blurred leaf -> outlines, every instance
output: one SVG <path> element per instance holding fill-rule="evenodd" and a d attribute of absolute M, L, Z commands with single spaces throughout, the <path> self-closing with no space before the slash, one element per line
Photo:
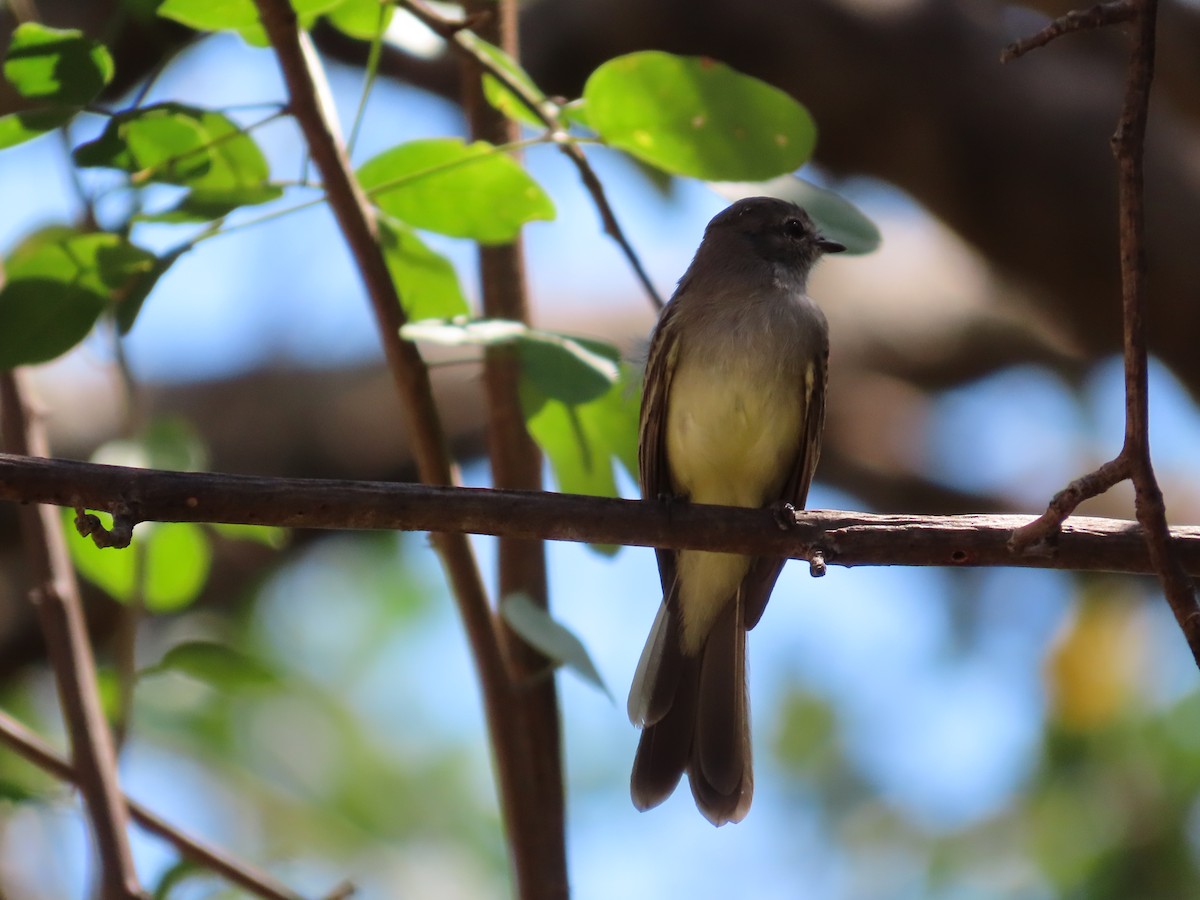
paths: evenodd
<path fill-rule="evenodd" d="M 449 318 L 468 315 L 469 308 L 452 263 L 446 258 L 424 244 L 412 229 L 385 216 L 379 218 L 380 241 L 391 276 L 401 297 L 405 314 L 409 321 Z"/>
<path fill-rule="evenodd" d="M 464 46 L 491 61 L 515 83 L 521 85 L 527 93 L 542 103 L 548 103 L 546 96 L 522 67 L 504 50 L 484 40 L 470 30 L 460 32 L 460 39 Z M 529 108 L 523 101 L 496 78 L 489 74 L 483 74 L 482 79 L 483 92 L 487 102 L 510 118 L 536 129 L 544 129 L 545 125 Z"/>
<path fill-rule="evenodd" d="M 549 197 L 515 160 L 484 141 L 467 145 L 455 138 L 415 140 L 388 150 L 364 164 L 357 172 L 363 187 L 381 210 L 412 226 L 456 237 L 470 238 L 485 244 L 498 244 L 513 240 L 527 221 L 553 219 L 555 212 Z"/>
<path fill-rule="evenodd" d="M 283 195 L 283 189 L 276 185 L 266 183 L 225 191 L 208 192 L 200 189 L 190 191 L 177 204 L 159 213 L 140 213 L 134 216 L 135 221 L 169 224 L 201 224 L 225 217 L 240 207 L 257 205 L 275 200 Z"/>
<path fill-rule="evenodd" d="M 1106 578 L 1090 582 L 1092 596 L 1084 598 L 1077 606 L 1074 619 L 1059 639 L 1048 662 L 1046 672 L 1053 708 L 1059 723 L 1069 729 L 1088 731 L 1103 727 L 1122 711 L 1130 700 L 1140 647 L 1138 621 L 1141 610 L 1126 598 L 1102 596 L 1095 592 L 1111 582 Z"/>
<path fill-rule="evenodd" d="M 781 90 L 708 58 L 679 56 L 659 51 L 641 51 L 605 62 L 589 78 L 584 89 L 587 123 L 609 144 L 669 172 L 710 180 L 760 180 L 797 169 L 809 159 L 815 144 L 816 128 L 806 109 Z"/>
<path fill-rule="evenodd" d="M 234 693 L 247 688 L 258 688 L 272 686 L 278 682 L 278 675 L 264 664 L 245 654 L 223 645 L 205 641 L 192 641 L 179 644 L 169 649 L 158 664 L 142 671 L 140 678 L 172 671 L 183 674 L 223 691 Z"/>
<path fill-rule="evenodd" d="M 267 46 L 268 42 L 260 22 L 256 5 L 252 0 L 166 0 L 158 7 L 158 15 L 200 31 L 237 31 L 252 46 Z M 313 25 L 317 17 L 330 11 L 346 0 L 291 0 L 291 4 L 298 16 L 302 28 L 308 31 Z"/>
<path fill-rule="evenodd" d="M 174 263 L 188 248 L 184 248 L 155 259 L 151 266 L 131 283 L 118 300 L 115 317 L 120 335 L 129 334 L 146 300 L 159 280 Z"/>
<path fill-rule="evenodd" d="M 526 593 L 515 593 L 507 596 L 500 602 L 500 612 L 506 623 L 525 641 L 555 663 L 565 666 L 573 670 L 585 681 L 604 693 L 611 701 L 613 698 L 582 643 L 574 634 L 552 618 L 548 612 L 534 603 Z"/>
<path fill-rule="evenodd" d="M 258 26 L 259 20 L 257 8 L 252 0 L 165 0 L 158 8 L 158 15 L 200 31 L 238 30 Z"/>
<path fill-rule="evenodd" d="M 328 21 L 334 28 L 355 39 L 367 41 L 373 40 L 381 30 L 386 30 L 391 21 L 395 11 L 394 5 L 376 0 L 346 0 L 326 14 Z"/>
<path fill-rule="evenodd" d="M 11 147 L 39 136 L 64 124 L 74 116 L 74 110 L 39 109 L 8 114 L 0 117 L 0 149 Z"/>
<path fill-rule="evenodd" d="M 223 538 L 230 540 L 240 540 L 258 543 L 273 549 L 280 549 L 286 545 L 289 533 L 288 529 L 272 526 L 267 526 L 213 523 L 208 526 Z"/>
<path fill-rule="evenodd" d="M 152 900 L 169 900 L 175 888 L 179 887 L 185 883 L 199 879 L 212 880 L 213 876 L 210 871 L 186 859 L 180 859 L 163 872 L 153 888 Z"/>
<path fill-rule="evenodd" d="M 716 182 L 709 184 L 717 193 L 731 201 L 751 196 L 770 196 L 791 201 L 799 205 L 807 211 L 824 236 L 842 243 L 846 248 L 846 253 L 853 255 L 869 253 L 877 249 L 881 242 L 881 235 L 877 226 L 853 204 L 838 194 L 793 175 L 786 175 L 763 182 Z"/>
<path fill-rule="evenodd" d="M 22 97 L 61 107 L 81 107 L 92 101 L 113 78 L 113 61 L 108 51 L 102 44 L 85 37 L 81 31 L 52 29 L 36 23 L 28 22 L 15 28 L 4 65 L 4 76 Z"/>
<path fill-rule="evenodd" d="M 44 361 L 64 353 L 86 337 L 101 312 L 128 292 L 138 290 L 140 282 L 152 273 L 157 260 L 155 256 L 114 233 L 82 233 L 56 226 L 35 233 L 19 244 L 5 263 L 7 280 L 0 294 L 0 368 Z"/>
<path fill-rule="evenodd" d="M 191 523 L 160 523 L 149 535 L 144 547 L 144 597 L 147 610 L 153 613 L 175 612 L 187 607 L 198 598 L 208 577 L 212 554 L 208 539 L 201 526 Z"/>
<path fill-rule="evenodd" d="M 280 188 L 269 184 L 269 163 L 252 137 L 222 113 L 174 103 L 161 103 L 132 110 L 113 116 L 98 139 L 81 145 L 73 153 L 78 166 L 115 168 L 129 173 L 134 184 L 157 182 L 192 187 L 192 194 L 175 210 L 194 221 L 202 217 L 217 218 L 240 206 L 263 203 L 281 196 Z"/>
<path fill-rule="evenodd" d="M 138 554 L 142 551 L 139 545 L 121 549 L 96 547 L 91 538 L 80 535 L 74 523 L 75 515 L 74 510 L 64 509 L 62 513 L 70 556 L 79 574 L 120 603 L 129 603 L 135 595 L 139 568 Z M 97 514 L 105 528 L 112 528 L 112 516 L 100 510 Z M 138 530 L 139 537 L 147 527 L 147 523 L 143 523 Z"/>
<path fill-rule="evenodd" d="M 519 322 L 494 319 L 460 321 L 433 321 L 407 324 L 400 331 L 406 340 L 423 341 L 449 346 L 515 344 L 521 361 L 522 377 L 536 387 L 542 395 L 571 404 L 585 403 L 604 394 L 617 379 L 619 354 L 612 346 L 603 343 L 530 328 Z"/>

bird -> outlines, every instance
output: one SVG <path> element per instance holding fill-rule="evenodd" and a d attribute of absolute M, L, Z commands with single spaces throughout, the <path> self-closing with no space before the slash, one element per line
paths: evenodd
<path fill-rule="evenodd" d="M 806 293 L 809 273 L 822 255 L 846 250 L 842 244 L 823 235 L 800 205 L 778 198 L 754 197 L 736 201 L 709 221 L 698 250 L 654 328 L 648 352 L 639 423 L 638 462 L 643 501 L 700 503 L 759 508 L 803 507 L 819 455 L 825 412 L 828 359 L 828 326 L 824 315 Z M 628 700 L 628 717 L 642 730 L 631 774 L 631 798 L 640 811 L 659 805 L 672 794 L 686 770 L 697 809 L 716 826 L 743 820 L 752 802 L 753 778 L 746 671 L 746 633 L 759 622 L 785 560 L 705 551 L 656 550 L 663 597 L 634 676 Z"/>

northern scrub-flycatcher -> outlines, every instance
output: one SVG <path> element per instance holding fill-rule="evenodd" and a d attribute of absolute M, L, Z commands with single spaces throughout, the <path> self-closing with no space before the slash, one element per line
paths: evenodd
<path fill-rule="evenodd" d="M 758 508 L 782 502 L 802 508 L 818 458 L 824 417 L 828 342 L 826 318 L 805 292 L 809 272 L 822 254 L 846 249 L 821 235 L 801 207 L 775 198 L 742 199 L 711 219 L 695 257 L 658 322 L 650 344 L 640 418 L 639 465 L 643 497 Z M 657 550 L 663 600 L 635 674 L 628 702 L 629 717 L 643 730 L 632 771 L 631 792 L 634 804 L 644 811 L 670 796 L 685 769 L 699 810 L 715 825 L 740 821 L 750 808 L 753 786 L 745 664 L 746 634 L 760 619 L 784 560 L 713 552 Z"/>

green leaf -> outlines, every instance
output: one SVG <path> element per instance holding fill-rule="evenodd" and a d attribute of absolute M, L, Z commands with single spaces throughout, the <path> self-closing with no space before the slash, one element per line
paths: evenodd
<path fill-rule="evenodd" d="M 36 23 L 25 23 L 15 29 L 4 65 L 4 75 L 21 96 L 56 106 L 79 108 L 92 101 L 112 79 L 114 70 L 111 56 L 103 45 L 85 37 L 81 31 L 52 29 Z"/>
<path fill-rule="evenodd" d="M 165 0 L 158 8 L 158 15 L 199 31 L 240 30 L 259 26 L 258 12 L 253 0 Z"/>
<path fill-rule="evenodd" d="M 513 241 L 526 221 L 553 219 L 555 212 L 549 197 L 516 161 L 485 141 L 466 145 L 456 138 L 416 140 L 388 150 L 364 164 L 358 173 L 362 185 L 380 209 L 411 226 L 453 236 L 469 238 L 488 245 Z"/>
<path fill-rule="evenodd" d="M 848 254 L 866 254 L 878 248 L 882 239 L 878 227 L 852 203 L 834 192 L 792 175 L 787 175 L 767 181 L 755 183 L 737 182 L 721 182 L 709 184 L 717 193 L 731 201 L 752 196 L 771 196 L 797 203 L 806 210 L 824 235 L 843 244 Z"/>
<path fill-rule="evenodd" d="M 379 220 L 380 241 L 392 279 L 401 297 L 405 314 L 409 321 L 449 318 L 468 315 L 469 308 L 453 266 L 450 261 L 423 243 L 413 230 L 383 215 Z"/>
<path fill-rule="evenodd" d="M 550 103 L 546 96 L 523 68 L 504 50 L 484 40 L 470 30 L 460 32 L 458 39 L 462 45 L 477 55 L 487 58 L 506 74 L 509 79 L 524 88 L 527 95 L 536 98 L 539 104 L 548 104 L 551 108 L 546 111 L 552 115 L 557 115 L 557 107 Z M 485 73 L 482 77 L 483 92 L 488 103 L 509 117 L 536 129 L 545 129 L 545 123 L 533 113 L 525 103 L 494 76 Z"/>
<path fill-rule="evenodd" d="M 408 324 L 401 329 L 401 336 L 408 340 L 429 342 L 449 346 L 492 346 L 512 343 L 516 345 L 522 363 L 522 378 L 536 387 L 542 395 L 571 404 L 585 403 L 604 394 L 617 379 L 619 354 L 612 346 L 603 343 L 530 328 L 519 322 L 495 319 L 481 319 L 466 321 L 433 321 Z"/>
<path fill-rule="evenodd" d="M 75 110 L 49 109 L 39 109 L 8 114 L 0 117 L 0 149 L 8 148 L 32 139 L 61 126 L 71 119 Z"/>
<path fill-rule="evenodd" d="M 135 184 L 158 182 L 191 187 L 196 196 L 191 203 L 232 204 L 226 210 L 243 204 L 264 202 L 279 196 L 279 189 L 268 184 L 269 170 L 267 160 L 253 138 L 222 113 L 174 103 L 162 103 L 124 112 L 112 118 L 99 138 L 75 149 L 74 158 L 78 166 L 115 168 L 130 173 Z"/>
<path fill-rule="evenodd" d="M 268 42 L 260 22 L 256 5 L 252 0 L 165 0 L 158 8 L 158 15 L 200 31 L 237 31 L 249 43 L 255 46 L 266 46 Z M 317 17 L 335 8 L 346 0 L 291 0 L 291 4 L 298 16 L 302 28 L 307 30 L 312 27 Z"/>
<path fill-rule="evenodd" d="M 277 683 L 278 679 L 275 673 L 262 663 L 238 651 L 223 645 L 206 641 L 191 641 L 179 644 L 169 649 L 158 664 L 143 671 L 140 676 L 145 677 L 166 672 L 177 672 L 221 690 L 235 692 L 248 687 L 268 687 Z"/>
<path fill-rule="evenodd" d="M 146 608 L 153 613 L 174 612 L 187 607 L 198 598 L 207 579 L 211 562 L 211 550 L 207 536 L 199 526 L 192 523 L 164 523 L 158 525 L 150 534 L 145 546 L 144 573 L 144 596 Z"/>
<path fill-rule="evenodd" d="M 609 144 L 671 173 L 711 180 L 761 180 L 800 168 L 810 157 L 815 144 L 816 128 L 806 109 L 783 91 L 707 58 L 678 56 L 660 51 L 642 51 L 604 62 L 589 78 L 584 89 L 587 123 Z"/>
<path fill-rule="evenodd" d="M 130 603 L 136 591 L 139 565 L 137 556 L 139 549 L 133 546 L 120 549 L 96 547 L 91 538 L 80 535 L 74 523 L 75 513 L 65 508 L 62 512 L 69 553 L 77 571 L 82 577 L 121 603 Z M 112 516 L 103 512 L 97 514 L 105 528 L 112 528 Z"/>
<path fill-rule="evenodd" d="M 390 23 L 395 11 L 394 5 L 376 0 L 346 0 L 327 14 L 329 23 L 336 29 L 353 38 L 366 41 L 374 40 Z"/>
<path fill-rule="evenodd" d="M 585 681 L 601 691 L 613 701 L 612 696 L 592 661 L 582 642 L 570 631 L 550 616 L 549 612 L 536 604 L 526 593 L 515 593 L 507 596 L 501 601 L 500 612 L 505 621 L 521 638 L 556 664 L 564 665 L 573 670 Z"/>
<path fill-rule="evenodd" d="M 114 233 L 84 233 L 62 228 L 50 228 L 33 234 L 14 250 L 6 262 L 7 281 L 0 293 L 0 368 L 44 361 L 66 352 L 86 337 L 102 310 L 136 290 L 157 264 L 154 255 Z"/>

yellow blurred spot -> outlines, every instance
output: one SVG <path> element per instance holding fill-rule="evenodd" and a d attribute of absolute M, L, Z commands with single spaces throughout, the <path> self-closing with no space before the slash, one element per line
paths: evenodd
<path fill-rule="evenodd" d="M 650 133 L 644 130 L 638 130 L 633 133 L 633 138 L 635 142 L 644 147 L 650 147 L 653 143 L 653 139 Z"/>
<path fill-rule="evenodd" d="M 777 134 L 774 138 L 776 144 L 781 147 L 785 147 L 789 142 L 789 140 L 787 136 L 783 134 Z"/>
<path fill-rule="evenodd" d="M 1045 674 L 1053 713 L 1063 726 L 1079 730 L 1092 730 L 1102 727 L 1119 714 L 1129 701 L 1144 636 L 1136 603 L 1128 599 L 1085 599 L 1079 604 L 1074 618 L 1065 627 L 1047 661 Z"/>

